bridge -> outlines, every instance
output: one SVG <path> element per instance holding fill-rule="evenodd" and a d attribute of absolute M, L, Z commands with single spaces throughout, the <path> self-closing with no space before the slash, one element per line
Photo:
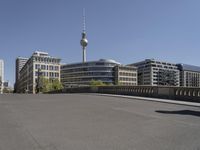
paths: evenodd
<path fill-rule="evenodd" d="M 32 95 L 9 94 L 7 95 L 0 95 L 0 149 L 3 150 L 78 150 L 129 150 L 146 150 L 165 150 L 174 149 L 179 150 L 200 149 L 200 112 L 199 107 L 158 102 L 146 101 L 135 98 L 130 99 L 117 96 L 116 97 L 93 94 L 46 94 Z"/>

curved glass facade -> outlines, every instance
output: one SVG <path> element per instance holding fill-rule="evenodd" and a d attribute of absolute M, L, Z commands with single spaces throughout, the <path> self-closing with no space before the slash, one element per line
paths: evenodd
<path fill-rule="evenodd" d="M 109 60 L 101 59 L 98 61 L 94 61 L 82 63 L 78 63 L 62 65 L 61 68 L 61 82 L 65 85 L 63 86 L 80 85 L 89 85 L 92 79 L 93 80 L 100 80 L 105 83 L 113 83 L 114 85 L 114 67 L 118 65 L 120 65 L 121 64 L 113 60 Z"/>

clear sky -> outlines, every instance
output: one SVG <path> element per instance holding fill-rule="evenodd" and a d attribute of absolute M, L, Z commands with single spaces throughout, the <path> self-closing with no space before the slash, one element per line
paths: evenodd
<path fill-rule="evenodd" d="M 113 59 L 124 64 L 128 64 L 148 58 L 152 58 L 177 63 L 184 63 L 196 65 L 200 65 L 200 0 L 0 0 L 0 59 L 4 59 L 5 63 L 5 79 L 8 80 L 13 84 L 15 79 L 15 58 L 18 56 L 29 57 L 35 50 L 48 51 L 50 55 L 62 58 L 62 62 L 69 63 L 82 61 L 82 50 L 80 46 L 80 42 L 82 29 L 82 9 L 86 8 L 86 26 L 87 36 L 89 43 L 87 49 L 87 60 L 94 60 L 104 58 Z"/>

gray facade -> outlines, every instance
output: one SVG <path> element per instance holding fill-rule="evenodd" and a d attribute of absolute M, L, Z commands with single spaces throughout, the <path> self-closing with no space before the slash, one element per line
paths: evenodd
<path fill-rule="evenodd" d="M 158 61 L 157 61 L 153 59 L 146 59 L 146 60 L 139 62 L 128 65 L 131 66 L 136 66 L 138 69 L 138 85 L 142 85 L 159 86 L 179 86 L 179 71 L 177 66 L 176 65 L 176 64 L 166 62 Z"/>
<path fill-rule="evenodd" d="M 191 65 L 183 64 L 177 64 L 178 67 L 180 71 L 180 86 L 187 87 L 200 87 L 200 67 Z"/>
<path fill-rule="evenodd" d="M 20 76 L 20 71 L 26 63 L 28 60 L 28 58 L 18 57 L 17 59 L 16 57 L 15 66 L 15 85 L 14 89 L 15 87 L 15 92 L 16 92 L 18 84 L 18 83 Z"/>

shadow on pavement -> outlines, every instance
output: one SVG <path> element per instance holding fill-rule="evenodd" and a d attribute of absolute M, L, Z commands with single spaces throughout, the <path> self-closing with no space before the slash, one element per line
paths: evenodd
<path fill-rule="evenodd" d="M 181 110 L 173 111 L 161 110 L 157 110 L 154 112 L 165 114 L 173 114 L 184 115 L 188 115 L 200 117 L 200 111 L 186 110 Z"/>

